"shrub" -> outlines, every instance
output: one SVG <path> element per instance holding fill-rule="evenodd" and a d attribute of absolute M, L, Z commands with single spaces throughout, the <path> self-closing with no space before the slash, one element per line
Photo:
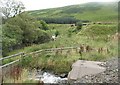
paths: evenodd
<path fill-rule="evenodd" d="M 42 29 L 39 29 L 39 25 L 38 21 L 34 19 L 34 18 L 30 16 L 26 13 L 22 13 L 22 14 L 16 16 L 12 18 L 9 18 L 3 26 L 3 55 L 7 55 L 8 52 L 16 49 L 31 45 L 35 43 L 36 44 L 45 43 L 43 42 L 48 42 L 50 39 L 50 37 L 46 31 L 47 30 L 48 30 L 47 24 L 43 21 L 40 21 L 41 26 L 40 28 Z"/>
<path fill-rule="evenodd" d="M 56 29 L 55 34 L 56 37 L 60 34 L 59 31 L 58 32 Z"/>
<path fill-rule="evenodd" d="M 76 23 L 76 25 L 77 27 L 76 26 L 77 31 L 78 31 L 82 29 L 82 22 L 80 21 Z"/>

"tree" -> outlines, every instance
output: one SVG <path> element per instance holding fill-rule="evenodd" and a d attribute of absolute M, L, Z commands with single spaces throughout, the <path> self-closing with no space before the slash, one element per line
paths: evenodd
<path fill-rule="evenodd" d="M 82 26 L 82 22 L 80 21 L 76 23 L 76 27 L 77 25 L 76 30 L 78 30 L 76 31 L 81 30 Z"/>
<path fill-rule="evenodd" d="M 41 20 L 40 22 L 41 26 L 40 28 L 43 30 L 48 30 L 48 27 L 45 21 Z"/>
<path fill-rule="evenodd" d="M 59 31 L 58 32 L 56 29 L 55 34 L 56 37 L 60 34 Z"/>
<path fill-rule="evenodd" d="M 55 17 L 54 18 L 50 18 L 42 17 L 44 18 L 40 17 L 42 18 L 37 18 L 37 20 L 42 20 L 46 22 L 46 23 L 50 23 L 63 24 L 73 24 L 79 21 L 80 20 L 78 20 L 73 17 L 57 17 L 59 18 Z"/>
<path fill-rule="evenodd" d="M 19 26 L 15 25 L 11 25 L 7 23 L 4 25 L 3 26 L 2 35 L 3 33 L 2 37 L 3 35 L 2 40 L 3 54 L 4 55 L 8 52 L 14 49 L 15 48 L 17 47 L 15 46 L 20 46 L 22 42 L 21 42 L 23 38 L 22 33 L 23 35 L 23 32 L 20 28 Z"/>
<path fill-rule="evenodd" d="M 46 27 L 48 30 L 46 23 L 44 22 L 43 21 L 41 25 L 41 21 L 39 26 L 39 22 L 36 22 L 38 21 L 33 18 L 34 17 L 29 16 L 25 11 L 24 13 L 22 13 L 13 18 L 9 19 L 8 19 L 6 23 L 8 23 L 12 25 L 16 25 L 20 27 L 23 32 L 22 36 L 23 36 L 22 42 L 25 46 L 28 45 L 34 44 L 33 43 L 38 41 L 38 43 L 43 42 L 39 40 L 41 39 L 39 38 L 43 38 L 43 36 L 45 40 L 45 38 L 42 33 L 44 33 L 44 31 L 42 28 L 44 28 L 46 31 Z M 47 33 L 46 36 L 48 36 Z M 41 26 L 40 28 L 38 27 Z M 42 29 L 43 31 L 41 31 Z"/>
<path fill-rule="evenodd" d="M 5 37 L 12 38 L 16 39 L 18 43 L 21 43 L 21 41 L 23 38 L 22 33 L 23 35 L 23 32 L 19 26 L 15 25 L 11 25 L 7 23 L 4 25 L 3 26 L 3 31 L 2 29 L 3 33 L 3 34 Z"/>
<path fill-rule="evenodd" d="M 47 32 L 47 31 L 40 29 L 39 28 L 39 23 L 35 23 L 37 22 L 37 20 L 30 16 L 25 12 L 22 13 L 14 17 L 9 18 L 3 26 L 3 40 L 2 38 L 3 44 L 3 55 L 5 55 L 10 51 L 24 47 L 30 45 L 34 44 L 38 44 L 42 43 L 47 42 L 50 40 L 50 37 L 48 33 Z"/>
<path fill-rule="evenodd" d="M 23 13 L 13 18 L 9 19 L 8 19 L 6 23 L 8 23 L 12 25 L 16 25 L 20 27 L 20 28 L 23 32 L 22 37 L 23 35 L 22 43 L 26 45 L 30 45 L 31 44 L 36 40 L 38 36 L 36 32 L 37 32 L 38 28 L 35 27 L 35 25 L 34 20 L 30 20 L 33 19 L 31 17 L 26 14 L 28 13 Z"/>
<path fill-rule="evenodd" d="M 19 14 L 24 11 L 25 8 L 22 2 L 15 0 L 1 0 L 2 6 L 1 5 L 2 12 L 7 18 L 10 17 L 14 17 L 18 14 Z"/>

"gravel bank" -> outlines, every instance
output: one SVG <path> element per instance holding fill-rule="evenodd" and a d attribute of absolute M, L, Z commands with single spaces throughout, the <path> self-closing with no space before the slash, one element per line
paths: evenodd
<path fill-rule="evenodd" d="M 118 83 L 118 59 L 120 58 L 115 57 L 114 58 L 108 59 L 106 62 L 106 64 L 100 66 L 106 67 L 106 71 L 103 72 L 95 75 L 88 75 L 90 76 L 87 75 L 83 77 L 82 78 L 77 80 L 78 81 L 74 81 L 74 83 Z"/>

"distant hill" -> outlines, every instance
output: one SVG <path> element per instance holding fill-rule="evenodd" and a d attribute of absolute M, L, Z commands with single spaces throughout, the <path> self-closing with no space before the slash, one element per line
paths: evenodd
<path fill-rule="evenodd" d="M 83 4 L 75 5 L 67 6 L 63 7 L 55 8 L 40 10 L 30 11 L 28 13 L 33 16 L 39 18 L 52 18 L 67 17 L 73 17 L 80 20 L 84 20 L 97 21 L 117 21 L 118 9 L 118 3 L 116 2 L 103 2 L 105 3 L 101 2 L 92 2 Z"/>

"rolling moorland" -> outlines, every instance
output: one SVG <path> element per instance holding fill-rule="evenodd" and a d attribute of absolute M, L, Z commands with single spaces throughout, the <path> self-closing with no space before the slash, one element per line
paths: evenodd
<path fill-rule="evenodd" d="M 34 55 L 27 57 L 25 57 L 21 63 L 24 69 L 30 69 L 37 68 L 41 69 L 45 71 L 49 71 L 59 75 L 63 73 L 68 73 L 71 69 L 72 64 L 76 61 L 80 59 L 84 60 L 101 61 L 105 61 L 105 60 L 118 55 L 118 32 L 117 34 L 118 26 L 117 22 L 118 12 L 117 3 L 103 3 L 91 2 L 93 3 L 89 3 L 78 5 L 68 6 L 57 8 L 46 9 L 42 10 L 28 11 L 27 14 L 34 19 L 38 21 L 44 20 L 46 22 L 45 25 L 46 25 L 48 29 L 43 31 L 44 30 L 40 31 L 40 35 L 40 40 L 36 41 L 41 43 L 34 43 L 34 40 L 31 45 L 26 45 L 22 48 L 17 49 L 10 51 L 9 51 L 4 55 L 10 55 L 21 52 L 29 53 L 43 49 L 54 48 L 71 47 L 76 46 L 80 47 L 81 45 L 86 47 L 88 46 L 93 51 L 88 50 L 88 52 L 84 52 L 80 53 L 78 49 L 75 51 L 70 51 L 59 53 L 61 52 L 45 53 L 39 54 L 34 59 Z M 34 81 L 24 80 L 25 76 L 23 76 L 23 82 L 32 82 Z M 6 63 L 14 60 L 17 58 L 13 58 L 13 59 L 5 61 L 3 62 Z M 56 35 L 56 37 L 54 41 L 53 39 L 52 41 L 51 36 L 55 35 Z M 48 38 L 50 38 L 50 39 L 44 42 L 40 41 L 45 39 Z M 83 25 L 77 25 L 76 23 L 80 21 Z M 38 22 L 32 21 L 36 23 L 35 26 L 36 27 L 39 25 Z M 8 20 L 7 22 L 10 24 L 14 24 Z M 30 37 L 27 39 L 34 39 L 34 37 Z M 31 26 L 27 26 L 26 30 Z M 41 36 L 45 36 L 42 40 Z M 17 19 L 19 18 L 19 14 L 16 18 Z M 44 27 L 43 25 L 45 24 L 42 24 L 43 28 Z M 22 17 L 23 19 L 24 21 L 24 17 Z M 43 33 L 43 35 L 41 35 L 41 33 Z M 45 35 L 47 34 L 47 37 Z M 29 24 L 31 23 L 26 23 Z M 86 23 L 85 25 L 83 24 Z M 5 81 L 8 82 L 10 81 Z M 20 82 L 22 81 L 17 81 Z"/>
<path fill-rule="evenodd" d="M 117 20 L 118 10 L 118 3 L 114 2 L 109 3 L 111 2 L 104 3 L 100 2 L 99 3 L 97 2 L 92 2 L 90 3 L 83 4 L 77 5 L 67 6 L 58 8 L 54 8 L 41 10 L 29 11 L 29 14 L 35 17 L 40 18 L 54 18 L 63 17 L 61 18 L 68 17 L 73 17 L 80 20 L 98 21 L 115 21 Z"/>

